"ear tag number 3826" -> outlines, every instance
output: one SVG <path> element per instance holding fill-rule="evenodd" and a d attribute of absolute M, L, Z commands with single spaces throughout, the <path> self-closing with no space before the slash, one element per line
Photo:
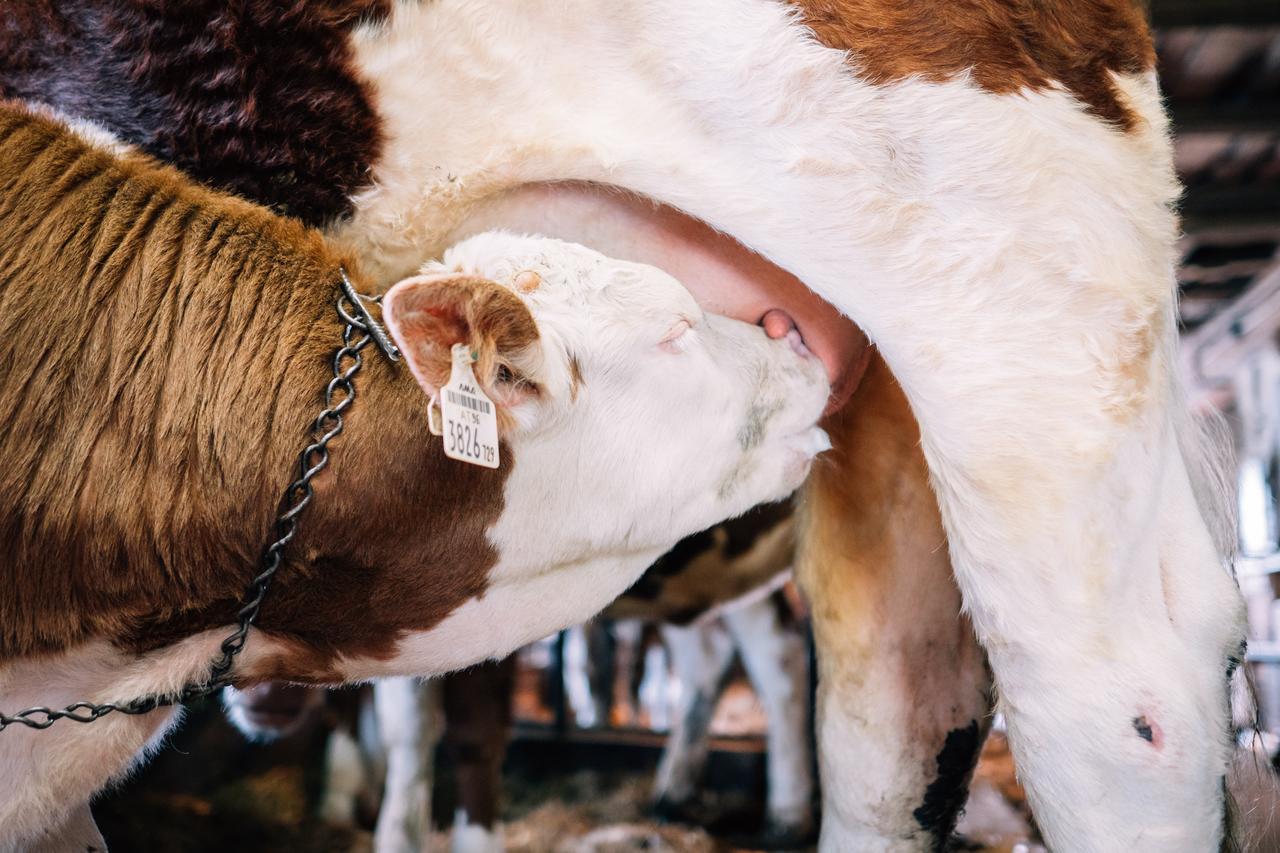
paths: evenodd
<path fill-rule="evenodd" d="M 466 344 L 454 344 L 451 351 L 452 365 L 450 380 L 440 391 L 438 397 L 445 454 L 450 458 L 489 468 L 499 468 L 499 449 L 496 411 L 493 403 L 481 389 L 473 371 L 471 350 Z M 432 432 L 436 432 L 436 425 L 432 423 Z"/>

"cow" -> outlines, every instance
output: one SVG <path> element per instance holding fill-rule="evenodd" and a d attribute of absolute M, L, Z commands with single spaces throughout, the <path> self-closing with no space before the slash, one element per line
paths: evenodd
<path fill-rule="evenodd" d="M 997 700 L 1045 838 L 1054 850 L 1208 850 L 1232 834 L 1222 781 L 1232 752 L 1226 683 L 1241 659 L 1245 614 L 1229 563 L 1234 538 L 1218 439 L 1188 415 L 1176 371 L 1175 255 L 1177 187 L 1149 29 L 1134 0 L 642 0 L 505 3 L 494 0 L 338 0 L 165 4 L 142 0 L 40 0 L 3 13 L 0 88 L 97 122 L 192 173 L 316 225 L 358 257 L 371 281 L 389 284 L 470 232 L 502 226 L 580 241 L 613 257 L 652 262 L 690 285 L 701 304 L 799 338 L 829 369 L 835 459 L 808 487 L 796 575 L 815 606 L 824 850 L 923 850 L 946 843 L 993 702 Z"/>
<path fill-rule="evenodd" d="M 647 666 L 638 648 L 644 624 L 657 626 L 679 688 L 672 712 L 673 722 L 659 764 L 652 794 L 654 814 L 665 819 L 697 822 L 697 798 L 708 754 L 710 722 L 733 662 L 739 659 L 766 714 L 767 799 L 759 841 L 771 847 L 796 847 L 807 841 L 814 827 L 807 643 L 781 587 L 789 580 L 795 549 L 794 503 L 790 500 L 763 505 L 735 519 L 682 540 L 601 614 L 626 630 L 616 657 L 629 684 L 638 681 L 626 668 Z M 577 718 L 608 722 L 615 672 L 609 655 L 608 643 L 599 640 L 607 625 L 598 619 L 570 632 L 565 674 L 566 688 Z"/>
<path fill-rule="evenodd" d="M 448 671 L 500 654 L 595 613 L 682 535 L 796 489 L 827 442 L 816 422 L 829 394 L 818 360 L 759 327 L 706 314 L 678 282 L 658 270 L 551 239 L 489 232 L 465 240 L 385 292 L 380 308 L 400 361 L 342 348 L 344 320 L 335 303 L 344 269 L 363 287 L 356 260 L 329 247 L 319 233 L 248 202 L 200 187 L 169 166 L 33 110 L 0 107 L 1 403 L 10 415 L 0 439 L 0 545 L 5 556 L 0 612 L 0 707 L 10 716 L 37 705 L 58 708 L 80 701 L 117 704 L 173 695 L 204 681 L 233 627 L 272 519 L 283 504 L 301 523 L 287 536 L 281 565 L 229 676 L 242 685 L 273 679 L 327 684 Z M 0 849 L 99 847 L 88 798 L 148 750 L 177 716 L 172 707 L 37 730 L 9 720 L 0 735 Z M 326 468 L 311 480 L 310 505 L 277 501 L 310 428 L 332 432 L 335 420 L 315 415 L 326 404 L 345 413 Z M 429 428 L 435 400 L 452 428 L 451 395 L 492 418 L 494 465 L 472 464 L 449 452 L 488 462 L 456 431 Z M 335 374 L 356 384 L 341 408 L 332 396 Z M 700 442 L 669 447 L 668 434 L 695 430 Z M 358 376 L 341 353 L 364 359 Z M 309 450 L 300 467 L 320 465 Z"/>

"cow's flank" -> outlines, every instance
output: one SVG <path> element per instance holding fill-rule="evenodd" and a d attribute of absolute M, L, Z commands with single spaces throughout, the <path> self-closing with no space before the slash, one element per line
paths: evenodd
<path fill-rule="evenodd" d="M 914 76 L 939 82 L 969 71 L 973 82 L 993 94 L 1011 94 L 1025 89 L 1042 90 L 1058 84 L 1067 89 L 1094 114 L 1128 130 L 1138 120 L 1113 80 L 1113 75 L 1141 73 L 1154 68 L 1155 52 L 1143 13 L 1132 0 L 1057 0 L 1050 2 L 983 0 L 907 0 L 890 4 L 876 0 L 790 0 L 800 10 L 802 18 L 824 45 L 849 51 L 862 77 L 882 85 Z"/>
<path fill-rule="evenodd" d="M 50 120 L 5 108 L 0 118 L 0 358 L 10 379 L 0 385 L 6 428 L 0 434 L 0 544 L 6 556 L 0 604 L 0 660 L 64 650 L 94 636 L 140 652 L 231 621 L 328 376 L 340 329 L 333 306 L 340 262 L 314 232 L 245 202 L 202 189 L 138 153 L 120 158 L 86 145 Z M 495 557 L 483 534 L 501 511 L 506 473 L 449 464 L 423 426 L 424 396 L 409 371 L 366 357 L 358 404 L 348 416 L 349 435 L 315 484 L 319 493 L 260 616 L 259 627 L 296 642 L 304 653 L 289 674 L 324 676 L 334 652 L 386 655 L 400 631 L 430 628 L 465 600 L 483 592 Z M 409 544 L 393 532 L 411 527 L 427 532 Z M 310 581 L 323 572 L 322 589 Z"/>
<path fill-rule="evenodd" d="M 313 0 L 283 3 L 267 0 L 160 3 L 147 0 L 25 0 L 0 7 L 0 96 L 44 101 L 70 115 L 102 123 L 117 135 L 214 186 L 232 190 L 316 226 L 348 212 L 350 195 L 367 182 L 367 173 L 378 154 L 382 137 L 367 88 L 353 71 L 348 33 L 358 22 L 383 17 L 389 0 Z"/>

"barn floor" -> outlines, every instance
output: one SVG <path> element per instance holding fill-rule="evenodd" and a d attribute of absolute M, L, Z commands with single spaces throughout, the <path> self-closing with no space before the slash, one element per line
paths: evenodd
<path fill-rule="evenodd" d="M 115 853 L 160 850 L 182 853 L 281 851 L 321 853 L 371 850 L 371 834 L 365 829 L 330 827 L 313 817 L 320 792 L 324 732 L 316 727 L 275 744 L 248 744 L 228 725 L 217 707 L 195 708 L 164 750 L 130 781 L 95 804 L 94 810 L 106 840 Z M 752 818 L 759 813 L 759 784 L 727 787 L 716 782 L 736 776 L 758 759 L 744 742 L 718 741 L 710 773 L 713 790 L 704 807 L 717 836 L 700 829 L 658 824 L 648 818 L 645 809 L 655 751 L 650 747 L 580 743 L 568 749 L 547 735 L 516 740 L 506 771 L 506 846 L 512 853 L 630 853 L 636 851 L 683 853 L 725 853 L 751 849 Z M 1028 836 L 1023 802 L 1003 740 L 997 734 L 988 745 L 975 782 L 975 796 L 966 819 L 975 850 L 1006 851 Z M 444 819 L 452 814 L 447 767 L 441 773 L 435 814 Z M 572 757 L 610 755 L 587 769 Z M 447 849 L 441 833 L 437 849 Z"/>

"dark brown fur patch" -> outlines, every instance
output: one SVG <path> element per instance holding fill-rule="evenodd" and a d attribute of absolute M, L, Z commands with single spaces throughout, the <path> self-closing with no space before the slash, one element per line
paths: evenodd
<path fill-rule="evenodd" d="M 355 76 L 348 33 L 357 22 L 386 15 L 389 0 L 191 0 L 20 0 L 0 4 L 0 96 L 47 103 L 72 116 L 89 119 L 212 186 L 232 191 L 316 226 L 350 212 L 349 195 L 365 184 L 382 139 L 366 86 Z"/>
<path fill-rule="evenodd" d="M 604 612 L 607 618 L 639 618 L 676 624 L 688 624 L 714 607 L 739 597 L 771 580 L 791 565 L 795 542 L 790 530 L 794 508 L 793 500 L 788 500 L 758 506 L 739 517 L 683 539 L 661 557 Z M 762 538 L 785 525 L 787 529 L 770 551 L 754 554 L 751 561 L 742 559 L 752 553 Z"/>
<path fill-rule="evenodd" d="M 585 384 L 580 362 L 575 354 L 569 353 L 568 362 L 570 377 L 570 387 L 571 401 L 576 402 L 577 397 L 581 389 Z"/>
<path fill-rule="evenodd" d="M 469 824 L 491 829 L 498 820 L 503 786 L 501 773 L 512 722 L 512 700 L 515 692 L 516 658 L 512 655 L 500 661 L 487 661 L 467 669 L 447 674 L 441 681 L 442 704 L 445 720 L 442 746 L 452 765 L 457 795 L 457 806 L 465 812 Z"/>
<path fill-rule="evenodd" d="M 1110 72 L 1138 73 L 1150 70 L 1155 62 L 1154 47 L 1143 12 L 1130 0 L 839 0 L 789 0 L 802 12 L 802 19 L 824 45 L 852 52 L 864 78 L 881 85 L 916 75 L 938 83 L 970 70 L 975 83 L 993 94 L 1011 94 L 1023 89 L 1044 90 L 1057 82 L 1075 95 L 1093 114 L 1127 130 L 1134 125 L 1135 117 L 1110 79 Z"/>
<path fill-rule="evenodd" d="M 341 330 L 333 307 L 339 258 L 315 232 L 254 205 L 204 189 L 140 154 L 119 158 L 88 146 L 57 124 L 13 108 L 0 108 L 0 406 L 8 419 L 0 435 L 0 660 L 59 651 L 96 636 L 140 652 L 230 621 L 256 563 L 331 369 Z M 262 675 L 323 681 L 335 653 L 387 655 L 402 632 L 430 628 L 467 599 L 483 594 L 495 555 L 483 534 L 501 513 L 506 472 L 452 463 L 425 427 L 425 398 L 409 372 L 369 351 L 358 380 L 359 396 L 282 567 L 257 624 L 286 640 L 298 653 Z"/>

